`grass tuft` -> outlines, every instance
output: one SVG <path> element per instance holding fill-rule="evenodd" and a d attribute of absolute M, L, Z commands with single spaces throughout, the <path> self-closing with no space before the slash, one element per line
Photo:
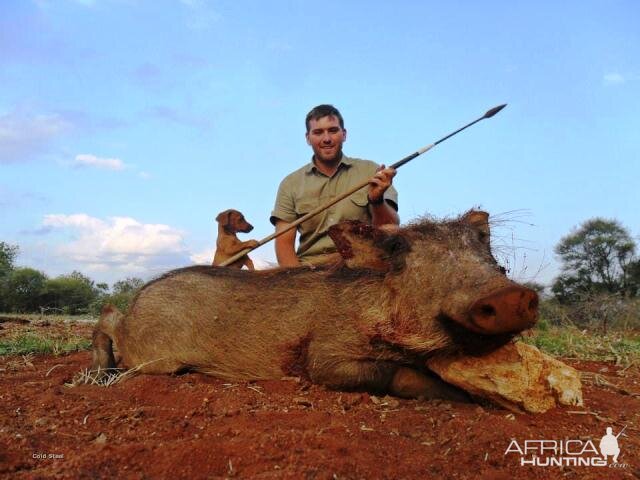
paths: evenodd
<path fill-rule="evenodd" d="M 116 368 L 107 370 L 93 370 L 85 369 L 77 373 L 71 382 L 64 385 L 71 388 L 83 385 L 95 385 L 107 387 L 113 386 L 137 375 L 139 371 L 147 365 L 159 360 L 153 360 L 139 365 L 133 368 L 125 370 Z"/>
<path fill-rule="evenodd" d="M 584 329 L 580 329 L 572 325 L 558 326 L 550 325 L 542 320 L 539 326 L 533 329 L 532 334 L 523 338 L 524 342 L 530 344 L 551 355 L 555 356 L 585 360 L 611 361 L 619 365 L 628 365 L 640 360 L 640 331 L 611 331 L 605 334 Z"/>
<path fill-rule="evenodd" d="M 42 355 L 50 354 L 55 355 L 59 355 L 79 351 L 87 350 L 91 348 L 91 342 L 89 339 L 75 335 L 56 336 L 52 337 L 30 332 L 25 332 L 12 337 L 0 340 L 0 355 L 25 355 L 29 354 Z"/>

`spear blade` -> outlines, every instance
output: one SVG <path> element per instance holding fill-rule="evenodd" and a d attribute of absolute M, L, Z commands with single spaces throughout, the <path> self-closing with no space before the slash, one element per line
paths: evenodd
<path fill-rule="evenodd" d="M 503 104 L 498 106 L 497 106 L 489 110 L 485 113 L 484 118 L 490 118 L 497 114 L 499 112 L 504 108 L 508 105 L 507 104 Z"/>

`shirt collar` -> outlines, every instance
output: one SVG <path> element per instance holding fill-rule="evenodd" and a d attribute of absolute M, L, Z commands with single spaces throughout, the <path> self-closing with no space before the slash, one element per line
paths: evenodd
<path fill-rule="evenodd" d="M 353 159 L 349 158 L 343 154 L 342 155 L 341 159 L 338 165 L 338 170 L 343 166 L 347 168 L 351 167 L 353 163 Z M 306 165 L 305 173 L 309 174 L 317 172 L 317 169 L 313 161 L 313 155 L 311 161 Z"/>

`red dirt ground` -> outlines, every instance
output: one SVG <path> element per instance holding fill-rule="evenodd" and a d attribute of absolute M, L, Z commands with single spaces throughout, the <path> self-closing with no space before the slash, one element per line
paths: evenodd
<path fill-rule="evenodd" d="M 640 478 L 640 397 L 627 394 L 640 392 L 640 370 L 636 364 L 624 369 L 607 363 L 566 361 L 580 370 L 599 374 L 587 376 L 584 385 L 585 408 L 562 408 L 538 415 L 512 413 L 486 405 L 380 398 L 364 393 L 335 392 L 293 379 L 230 384 L 197 373 L 178 376 L 139 376 L 108 388 L 88 385 L 70 388 L 64 385 L 90 363 L 89 351 L 64 356 L 0 357 L 0 478 L 13 479 L 51 478 L 107 478 L 140 479 L 173 478 L 414 479 L 436 478 L 441 479 L 487 478 L 492 479 L 585 479 Z M 585 466 L 545 467 L 521 465 L 518 453 L 505 453 L 513 438 L 522 446 L 525 440 L 591 440 L 597 448 L 607 426 L 612 426 L 614 434 L 627 427 L 618 440 L 621 450 L 617 468 Z M 25 325 L 3 323 L 1 334 Z M 90 325 L 77 325 L 71 328 L 88 336 Z"/>

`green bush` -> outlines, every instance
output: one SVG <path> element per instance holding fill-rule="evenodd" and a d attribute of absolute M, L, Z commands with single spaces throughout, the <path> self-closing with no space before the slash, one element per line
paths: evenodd
<path fill-rule="evenodd" d="M 31 268 L 17 268 L 8 272 L 5 276 L 0 287 L 3 306 L 6 310 L 19 313 L 36 312 L 41 304 L 47 280 L 46 274 Z"/>
<path fill-rule="evenodd" d="M 97 299 L 100 293 L 99 289 L 95 287 L 93 281 L 79 272 L 75 271 L 68 275 L 63 275 L 47 281 L 42 301 L 42 306 L 60 310 L 62 313 L 71 315 L 84 313 L 88 313 L 90 305 Z"/>

